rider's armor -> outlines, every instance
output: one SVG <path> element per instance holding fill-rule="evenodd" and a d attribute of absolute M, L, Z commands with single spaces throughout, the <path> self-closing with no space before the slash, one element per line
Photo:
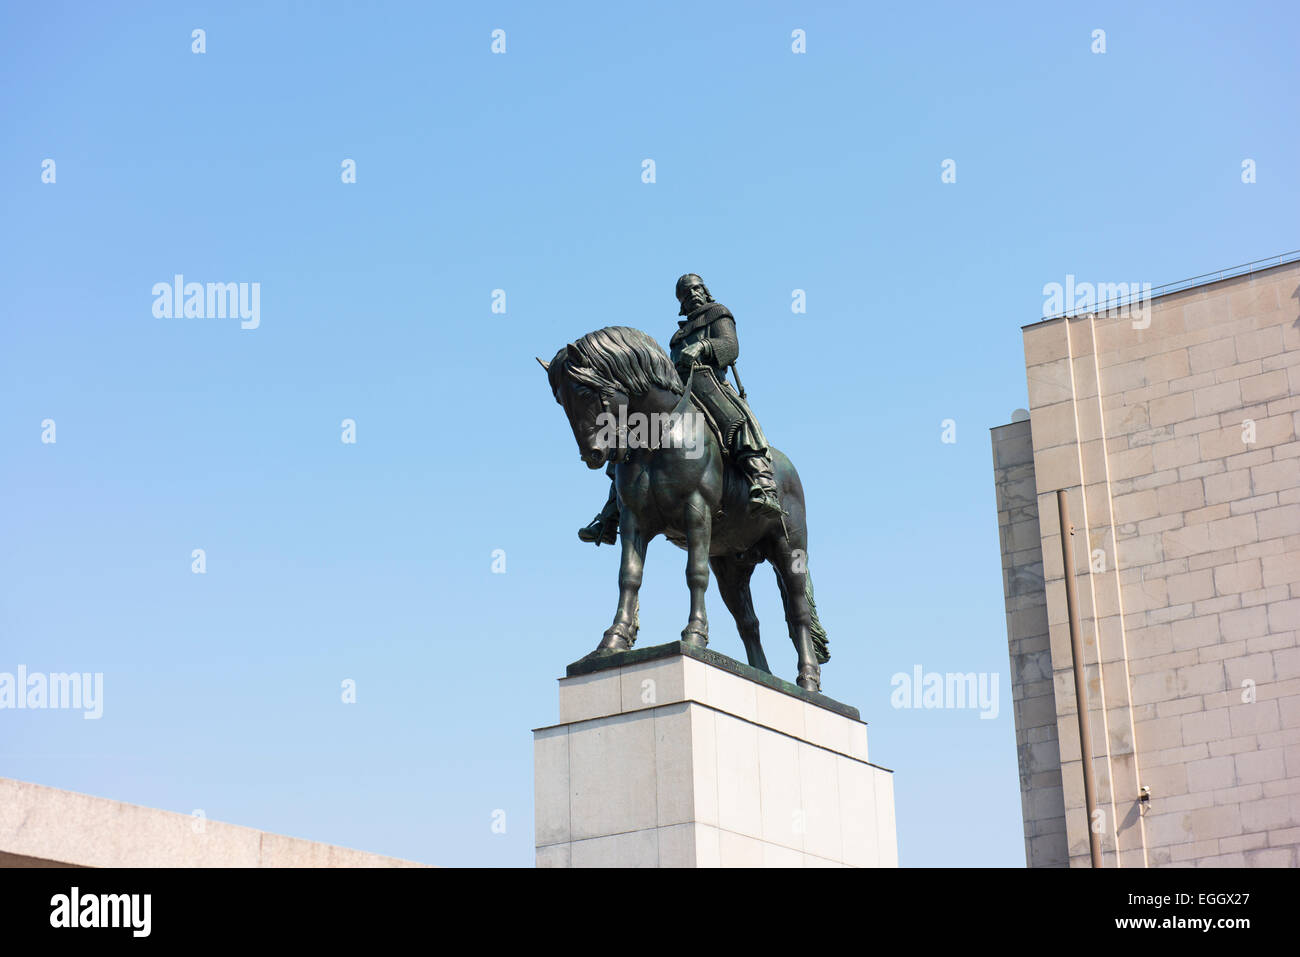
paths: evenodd
<path fill-rule="evenodd" d="M 684 380 L 690 375 L 692 363 L 682 355 L 682 350 L 696 342 L 702 343 L 702 350 L 696 358 L 691 392 L 720 432 L 724 446 L 750 482 L 750 503 L 753 510 L 781 513 L 768 445 L 760 426 L 744 399 L 732 388 L 726 377 L 726 368 L 736 360 L 739 351 L 734 318 L 729 310 L 721 303 L 709 302 L 695 309 L 681 321 L 670 342 L 670 356 Z"/>
<path fill-rule="evenodd" d="M 751 511 L 778 515 L 782 513 L 768 445 L 759 424 L 745 401 L 726 380 L 726 370 L 737 358 L 739 349 L 734 317 L 725 306 L 711 300 L 685 313 L 670 341 L 670 356 L 684 382 L 694 369 L 691 393 L 716 428 L 726 450 L 750 483 L 749 499 Z M 578 531 L 582 541 L 613 543 L 616 537 L 618 508 L 613 484 L 605 506 L 592 523 Z M 693 360 L 682 351 L 697 343 L 701 345 Z M 683 282 L 699 277 L 689 274 L 678 281 L 678 297 L 682 297 Z M 613 479 L 613 465 L 607 471 Z"/>

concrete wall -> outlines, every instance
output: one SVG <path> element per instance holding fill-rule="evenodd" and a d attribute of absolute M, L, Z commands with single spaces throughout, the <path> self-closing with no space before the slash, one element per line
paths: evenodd
<path fill-rule="evenodd" d="M 201 822 L 188 815 L 148 808 L 0 777 L 0 866 L 168 867 L 421 867 L 406 861 L 209 820 Z"/>
<path fill-rule="evenodd" d="M 1300 441 L 1300 264 L 1293 263 L 1156 298 L 1148 322 L 1115 313 L 1040 323 L 1024 328 L 1036 490 L 1068 840 L 1072 865 L 1087 864 L 1088 845 L 1055 492 L 1067 488 L 1075 535 L 1087 682 L 1107 865 L 1296 865 L 1300 836 Z M 1143 813 L 1138 798 L 1142 785 L 1151 788 L 1151 806 Z"/>

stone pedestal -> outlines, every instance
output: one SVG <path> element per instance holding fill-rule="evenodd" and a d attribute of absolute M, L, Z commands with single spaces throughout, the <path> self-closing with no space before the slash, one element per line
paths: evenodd
<path fill-rule="evenodd" d="M 867 761 L 867 728 L 857 710 L 707 650 L 676 642 L 571 665 L 560 683 L 560 724 L 535 729 L 536 864 L 540 867 L 723 867 L 898 866 L 892 771 Z"/>

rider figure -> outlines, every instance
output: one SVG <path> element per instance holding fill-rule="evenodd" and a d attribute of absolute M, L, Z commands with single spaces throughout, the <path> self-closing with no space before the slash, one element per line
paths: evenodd
<path fill-rule="evenodd" d="M 725 306 L 714 301 L 702 279 L 697 274 L 686 274 L 676 282 L 676 296 L 680 304 L 678 328 L 670 340 L 670 355 L 684 382 L 695 366 L 692 395 L 703 404 L 708 414 L 723 432 L 727 449 L 750 483 L 749 506 L 751 513 L 782 515 L 769 449 L 760 427 L 745 402 L 726 382 L 726 367 L 736 361 L 739 349 L 733 315 Z M 577 532 L 581 541 L 598 543 L 615 543 L 618 524 L 618 502 L 612 481 L 609 496 L 604 507 L 592 522 Z M 614 467 L 611 463 L 606 473 L 613 479 Z"/>

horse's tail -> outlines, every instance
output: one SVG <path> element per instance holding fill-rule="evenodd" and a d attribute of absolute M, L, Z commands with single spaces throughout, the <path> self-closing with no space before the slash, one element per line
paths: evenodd
<path fill-rule="evenodd" d="M 819 620 L 814 597 L 813 584 L 810 571 L 805 568 L 806 594 L 810 616 L 810 635 L 818 663 L 826 663 L 829 659 L 828 636 L 825 629 Z"/>

